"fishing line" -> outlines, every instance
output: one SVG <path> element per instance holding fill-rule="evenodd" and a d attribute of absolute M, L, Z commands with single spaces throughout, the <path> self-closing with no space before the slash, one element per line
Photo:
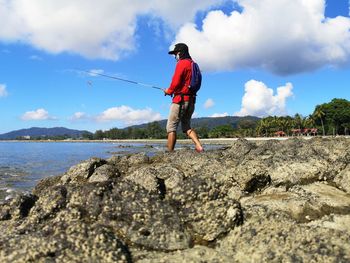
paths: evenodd
<path fill-rule="evenodd" d="M 131 80 L 126 79 L 113 76 L 104 74 L 91 71 L 79 70 L 80 72 L 84 72 L 89 74 L 92 75 L 96 75 L 101 76 L 107 78 L 113 79 L 126 82 L 137 85 L 139 85 L 155 89 L 164 91 L 164 89 L 153 85 L 144 83 L 138 82 Z"/>

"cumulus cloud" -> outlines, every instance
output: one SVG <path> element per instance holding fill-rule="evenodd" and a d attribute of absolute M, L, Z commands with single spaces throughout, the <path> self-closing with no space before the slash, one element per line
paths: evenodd
<path fill-rule="evenodd" d="M 48 111 L 42 108 L 39 108 L 39 109 L 32 111 L 28 111 L 24 113 L 21 117 L 21 119 L 25 121 L 36 120 L 54 120 L 58 118 L 49 115 Z"/>
<path fill-rule="evenodd" d="M 249 68 L 261 68 L 280 75 L 285 75 L 315 70 L 324 66 L 329 65 L 337 67 L 349 64 L 350 60 L 350 18 L 340 16 L 333 18 L 324 17 L 325 5 L 325 0 L 280 0 L 276 1 L 268 0 L 236 0 L 237 4 L 242 7 L 242 11 L 233 11 L 229 15 L 219 10 L 209 12 L 203 21 L 202 27 L 198 28 L 194 23 L 187 23 L 178 31 L 175 42 L 184 42 L 188 43 L 193 57 L 200 63 L 202 69 L 215 71 L 224 70 L 231 70 Z"/>
<path fill-rule="evenodd" d="M 6 89 L 6 85 L 4 84 L 0 84 L 0 97 L 4 97 L 8 95 L 8 93 Z"/>
<path fill-rule="evenodd" d="M 208 109 L 214 106 L 215 104 L 213 100 L 213 99 L 210 98 L 206 100 L 204 104 L 204 108 L 207 109 Z"/>
<path fill-rule="evenodd" d="M 226 112 L 222 113 L 215 113 L 210 116 L 211 117 L 225 117 L 230 115 Z"/>
<path fill-rule="evenodd" d="M 126 54 L 134 52 L 138 46 L 136 42 L 139 18 L 147 16 L 150 22 L 170 29 L 177 33 L 174 42 L 185 42 L 189 44 L 192 56 L 200 63 L 203 70 L 231 70 L 249 68 L 262 68 L 277 74 L 284 75 L 314 70 L 327 65 L 338 67 L 350 64 L 350 18 L 341 16 L 330 18 L 325 17 L 325 0 L 233 0 L 242 10 L 234 10 L 228 14 L 214 8 L 228 1 L 220 0 L 209 0 L 195 1 L 177 0 L 175 5 L 172 0 L 151 0 L 147 1 L 129 0 L 126 5 L 124 0 L 105 0 L 100 3 L 92 0 L 61 1 L 49 0 L 0 0 L 0 14 L 1 20 L 0 41 L 25 43 L 41 50 L 52 53 L 66 52 L 79 54 L 85 57 L 118 60 Z M 197 12 L 210 10 L 199 27 L 193 22 Z M 169 34 L 167 30 L 163 30 L 163 34 Z"/>
<path fill-rule="evenodd" d="M 234 113 L 234 115 L 239 116 L 246 116 L 248 115 L 261 117 L 269 115 L 282 115 L 286 114 L 286 101 L 289 97 L 293 96 L 293 85 L 290 83 L 286 83 L 286 85 L 277 88 L 277 92 L 275 95 L 273 89 L 269 88 L 262 82 L 254 80 L 249 80 L 245 85 L 245 93 L 242 99 L 241 111 Z"/>
<path fill-rule="evenodd" d="M 141 109 L 134 109 L 128 106 L 123 105 L 119 107 L 113 107 L 108 109 L 103 112 L 98 116 L 96 118 L 97 121 L 121 121 L 128 125 L 131 125 L 145 123 L 160 120 L 162 116 L 158 113 L 149 108 Z"/>
<path fill-rule="evenodd" d="M 137 32 L 137 20 L 139 16 L 148 16 L 152 19 L 160 19 L 167 26 L 174 29 L 186 22 L 191 21 L 199 10 L 204 10 L 223 0 L 209 0 L 195 1 L 177 0 L 175 4 L 169 0 L 151 0 L 147 1 L 131 0 L 104 0 L 100 2 L 92 0 L 63 0 L 59 1 L 53 0 L 0 0 L 0 15 L 1 19 L 0 40 L 27 43 L 39 49 L 54 53 L 67 52 L 79 54 L 89 58 L 99 58 L 117 60 L 126 53 L 133 52 L 136 46 L 135 39 Z"/>

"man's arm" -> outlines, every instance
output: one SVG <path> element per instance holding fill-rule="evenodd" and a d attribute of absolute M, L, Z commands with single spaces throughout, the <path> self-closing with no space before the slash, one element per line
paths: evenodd
<path fill-rule="evenodd" d="M 176 66 L 175 71 L 173 76 L 172 81 L 169 88 L 164 91 L 165 95 L 170 95 L 174 94 L 174 92 L 180 88 L 181 88 L 182 80 L 183 67 L 181 61 L 179 61 Z"/>

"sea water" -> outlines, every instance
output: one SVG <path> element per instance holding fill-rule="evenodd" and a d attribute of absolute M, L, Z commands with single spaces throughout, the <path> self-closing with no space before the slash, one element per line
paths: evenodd
<path fill-rule="evenodd" d="M 72 166 L 91 157 L 108 158 L 114 155 L 121 155 L 140 152 L 145 152 L 149 155 L 154 155 L 156 152 L 165 150 L 165 144 L 126 143 L 92 142 L 36 142 L 0 141 L 0 202 L 11 198 L 20 192 L 30 192 L 40 179 L 47 177 L 62 174 Z"/>

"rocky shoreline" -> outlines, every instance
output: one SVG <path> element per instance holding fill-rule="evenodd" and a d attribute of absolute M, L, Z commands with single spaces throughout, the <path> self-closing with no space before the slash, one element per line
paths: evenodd
<path fill-rule="evenodd" d="M 223 149 L 210 151 L 200 154 L 187 149 L 169 153 L 161 153 L 151 158 L 144 154 L 112 157 L 108 159 L 92 158 L 70 168 L 65 174 L 40 181 L 31 194 L 18 196 L 0 206 L 0 262 L 231 262 L 350 262 L 350 140 L 342 138 L 315 138 L 308 140 L 295 138 L 282 141 L 273 140 L 263 141 L 237 140 Z"/>

